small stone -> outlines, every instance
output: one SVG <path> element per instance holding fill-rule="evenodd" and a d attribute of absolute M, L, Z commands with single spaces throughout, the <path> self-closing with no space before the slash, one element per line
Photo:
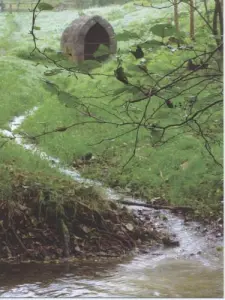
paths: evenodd
<path fill-rule="evenodd" d="M 191 224 L 186 221 L 184 221 L 184 226 L 189 226 Z"/>
<path fill-rule="evenodd" d="M 222 233 L 218 232 L 217 234 L 216 232 L 216 237 L 221 237 L 222 235 Z"/>
<path fill-rule="evenodd" d="M 129 224 L 125 224 L 125 227 L 128 229 L 126 230 L 133 231 L 134 227 L 131 223 L 127 223 Z"/>
<path fill-rule="evenodd" d="M 171 247 L 176 247 L 180 246 L 180 245 L 179 241 L 170 239 L 169 237 L 165 237 L 162 239 L 162 243 L 163 241 L 164 246 Z"/>
<path fill-rule="evenodd" d="M 145 254 L 146 254 L 150 252 L 146 249 L 140 249 L 140 253 Z"/>
<path fill-rule="evenodd" d="M 136 241 L 137 245 L 141 245 L 142 243 L 140 239 L 139 239 Z"/>
<path fill-rule="evenodd" d="M 73 249 L 77 252 L 81 252 L 81 250 L 79 246 L 77 246 Z"/>
<path fill-rule="evenodd" d="M 163 254 L 161 253 L 152 253 L 152 255 L 157 256 L 159 256 Z"/>

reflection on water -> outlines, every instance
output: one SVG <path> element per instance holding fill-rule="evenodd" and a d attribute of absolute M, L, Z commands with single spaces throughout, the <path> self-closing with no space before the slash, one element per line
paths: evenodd
<path fill-rule="evenodd" d="M 218 261 L 218 265 L 207 266 L 197 259 L 197 257 L 191 260 L 169 258 L 158 259 L 161 255 L 146 254 L 140 255 L 130 261 L 119 262 L 115 263 L 97 263 L 67 264 L 51 266 L 40 264 L 27 264 L 11 266 L 0 266 L 1 270 L 0 277 L 0 293 L 1 297 L 60 297 L 88 296 L 92 297 L 96 296 L 101 297 L 111 296 L 160 297 L 223 297 L 223 271 L 222 256 Z"/>

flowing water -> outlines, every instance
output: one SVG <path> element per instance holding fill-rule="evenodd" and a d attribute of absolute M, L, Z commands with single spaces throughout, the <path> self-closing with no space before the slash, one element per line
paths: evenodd
<path fill-rule="evenodd" d="M 143 297 L 206 297 L 223 298 L 223 253 L 216 251 L 216 247 L 223 244 L 222 240 L 212 235 L 204 233 L 204 229 L 199 224 L 192 222 L 185 225 L 182 219 L 166 211 L 153 211 L 149 209 L 144 209 L 145 214 L 150 212 L 160 227 L 160 213 L 167 217 L 166 225 L 170 233 L 174 234 L 181 244 L 177 248 L 160 248 L 147 253 L 130 256 L 127 259 L 101 263 L 97 262 L 65 263 L 58 265 L 33 264 L 5 265 L 0 265 L 0 297 L 70 297 L 82 296 L 95 297 L 124 297 L 128 296 Z M 1 133 L 14 139 L 17 144 L 49 161 L 53 168 L 57 167 L 62 172 L 70 176 L 75 180 L 89 184 L 101 185 L 101 183 L 82 178 L 78 172 L 62 167 L 59 160 L 49 156 L 38 149 L 32 144 L 25 144 L 22 135 L 13 133 L 30 114 L 34 114 L 38 107 L 22 116 L 17 117 L 9 124 L 10 130 L 0 130 Z M 108 196 L 116 200 L 120 196 L 110 189 L 106 189 Z M 136 210 L 141 208 L 136 206 L 130 208 Z"/>

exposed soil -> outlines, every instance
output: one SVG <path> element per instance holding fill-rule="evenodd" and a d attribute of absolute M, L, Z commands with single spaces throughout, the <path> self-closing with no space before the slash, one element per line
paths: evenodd
<path fill-rule="evenodd" d="M 63 183 L 61 190 L 55 191 L 43 184 L 29 179 L 29 174 L 20 174 L 15 175 L 13 171 L 11 182 L 12 195 L 10 200 L 0 198 L 0 261 L 16 262 L 29 260 L 36 261 L 44 261 L 57 260 L 63 258 L 83 258 L 92 257 L 111 258 L 119 257 L 131 251 L 145 248 L 149 248 L 163 243 L 172 246 L 177 246 L 177 243 L 170 239 L 165 231 L 157 229 L 154 225 L 154 222 L 149 215 L 144 218 L 140 215 L 130 211 L 127 208 L 119 206 L 111 201 L 107 201 L 107 205 L 102 199 L 96 199 L 99 203 L 103 205 L 103 209 L 95 208 L 81 199 L 87 197 L 91 203 L 91 197 L 98 197 L 94 189 L 81 187 L 74 190 L 67 187 Z"/>
<path fill-rule="evenodd" d="M 117 257 L 122 255 L 133 249 L 153 246 L 161 243 L 165 240 L 170 240 L 166 234 L 158 231 L 151 221 L 134 214 L 124 209 L 114 207 L 100 214 L 83 206 L 77 207 L 76 217 L 74 219 L 69 212 L 64 219 L 58 219 L 48 215 L 44 219 L 45 210 L 40 218 L 35 214 L 32 208 L 25 203 L 16 205 L 12 216 L 7 204 L 2 201 L 0 205 L 1 209 L 1 225 L 0 234 L 1 238 L 0 255 L 1 259 L 10 261 L 17 260 L 53 260 L 65 257 L 75 256 L 76 257 Z"/>

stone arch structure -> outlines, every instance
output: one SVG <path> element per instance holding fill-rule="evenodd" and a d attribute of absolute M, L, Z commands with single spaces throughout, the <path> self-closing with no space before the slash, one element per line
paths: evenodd
<path fill-rule="evenodd" d="M 61 46 L 62 52 L 68 56 L 72 61 L 78 61 L 78 62 L 89 59 L 93 59 L 93 55 L 100 45 L 103 44 L 109 48 L 109 53 L 112 54 L 116 53 L 117 44 L 114 31 L 111 25 L 106 20 L 99 16 L 83 16 L 71 23 L 64 31 L 61 38 Z"/>

